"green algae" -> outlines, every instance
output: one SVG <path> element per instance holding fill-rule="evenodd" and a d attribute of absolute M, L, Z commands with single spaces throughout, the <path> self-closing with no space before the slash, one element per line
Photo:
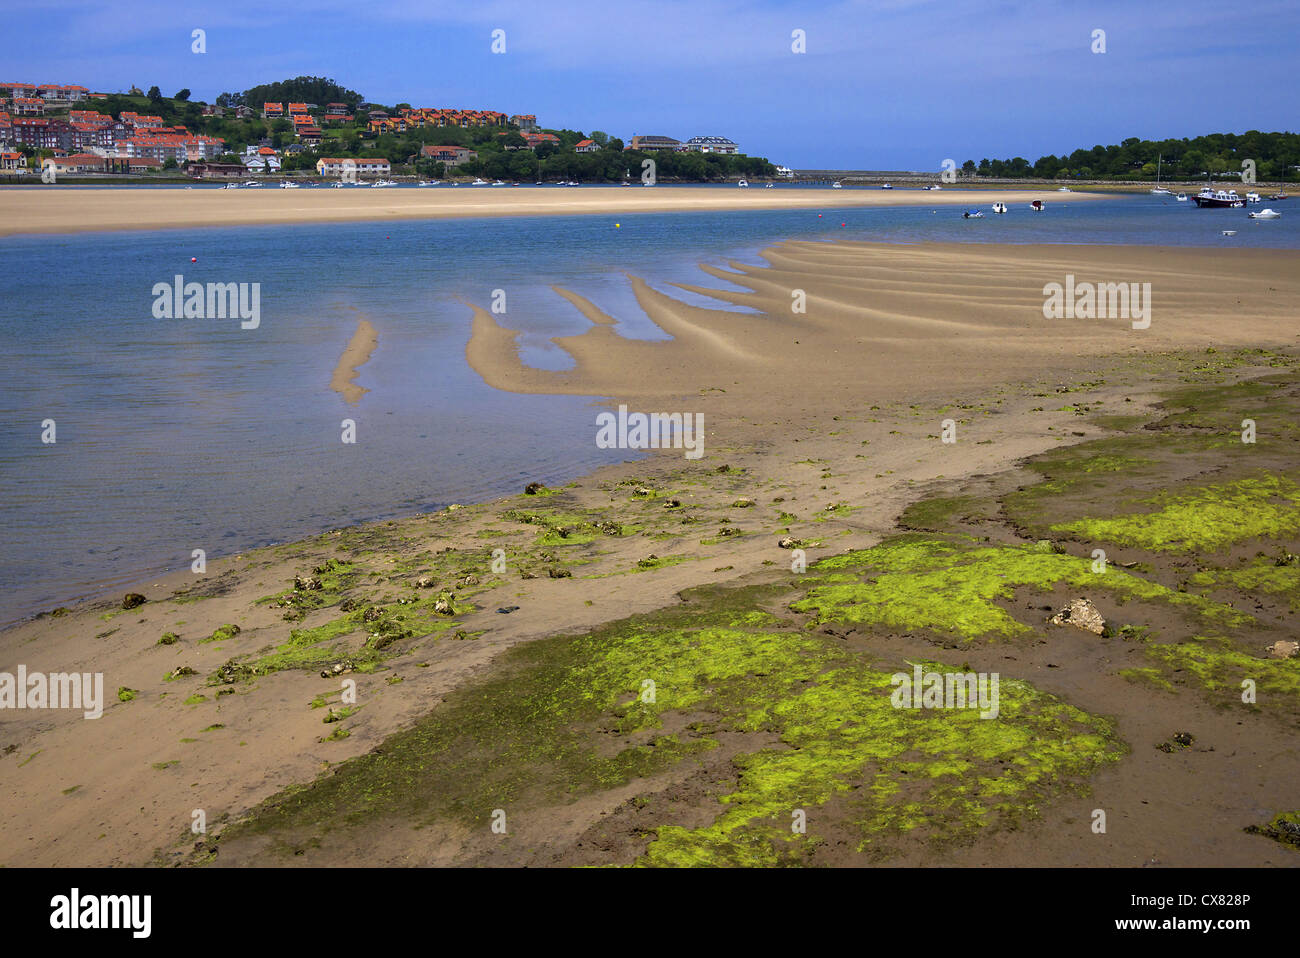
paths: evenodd
<path fill-rule="evenodd" d="M 1092 561 L 1032 545 L 983 546 L 964 536 L 931 538 L 918 534 L 902 534 L 873 547 L 822 560 L 809 569 L 810 589 L 806 597 L 790 604 L 793 611 L 812 614 L 814 624 L 833 622 L 868 628 L 899 630 L 921 629 L 967 641 L 982 637 L 1009 638 L 1034 632 L 1032 628 L 1016 619 L 997 603 L 1014 599 L 1021 590 L 1047 594 L 1060 586 L 1106 591 L 1125 599 L 1162 602 L 1183 607 L 1210 620 L 1239 624 L 1251 621 L 1248 616 L 1198 596 L 1184 594 L 1113 568 L 1102 575 L 1092 571 Z"/>
<path fill-rule="evenodd" d="M 1180 493 L 1161 491 L 1142 502 L 1156 507 L 1153 511 L 1100 519 L 1088 519 L 1051 526 L 1054 531 L 1070 533 L 1092 542 L 1111 542 L 1153 551 L 1216 552 L 1240 542 L 1258 538 L 1277 538 L 1300 533 L 1300 486 L 1284 476 L 1266 474 L 1259 477 L 1239 479 Z"/>
<path fill-rule="evenodd" d="M 1259 834 L 1300 852 L 1300 812 L 1285 812 L 1278 814 L 1275 818 L 1265 825 L 1252 825 L 1245 827 L 1244 831 L 1249 834 Z"/>
<path fill-rule="evenodd" d="M 1243 683 L 1248 680 L 1254 684 L 1256 703 L 1260 708 L 1281 709 L 1294 713 L 1300 704 L 1300 659 L 1268 659 L 1243 652 L 1226 638 L 1215 636 L 1197 636 L 1184 642 L 1147 645 L 1146 654 L 1165 668 L 1167 673 L 1180 677 L 1189 676 L 1221 705 L 1250 705 L 1242 701 Z"/>
<path fill-rule="evenodd" d="M 1107 721 L 1086 715 L 1022 683 L 1005 684 L 999 719 L 982 722 L 975 713 L 895 709 L 890 699 L 892 668 L 878 668 L 862 653 L 848 652 L 826 636 L 798 629 L 758 605 L 776 605 L 786 586 L 693 590 L 688 605 L 618 622 L 582 635 L 553 637 L 516 646 L 504 654 L 492 676 L 455 692 L 415 727 L 389 737 L 382 750 L 351 760 L 305 788 L 284 792 L 228 833 L 335 828 L 396 816 L 420 824 L 447 818 L 482 827 L 492 809 L 563 802 L 673 769 L 694 768 L 718 748 L 722 732 L 755 743 L 733 758 L 734 788 L 714 803 L 710 823 L 695 830 L 664 824 L 656 829 L 641 864 L 750 864 L 782 862 L 816 846 L 789 833 L 790 811 L 824 806 L 838 796 L 858 794 L 851 821 L 862 849 L 913 831 L 924 821 L 943 822 L 943 835 L 969 835 L 1032 807 L 1122 754 Z"/>

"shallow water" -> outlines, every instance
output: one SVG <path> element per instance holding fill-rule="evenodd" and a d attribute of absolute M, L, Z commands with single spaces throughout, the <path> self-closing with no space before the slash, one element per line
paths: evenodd
<path fill-rule="evenodd" d="M 549 288 L 553 283 L 576 291 L 619 320 L 624 336 L 663 336 L 637 308 L 625 272 L 689 302 L 722 308 L 721 303 L 674 289 L 671 281 L 723 286 L 697 269 L 697 263 L 759 262 L 758 250 L 779 239 L 1300 247 L 1300 206 L 1269 222 L 1250 222 L 1242 210 L 1201 211 L 1173 200 L 1146 196 L 1072 203 L 1068 194 L 1044 193 L 1048 211 L 1035 215 L 1021 204 L 1006 215 L 963 221 L 959 207 L 927 207 L 918 192 L 916 208 L 640 214 L 274 226 L 3 238 L 6 270 L 0 271 L 0 346 L 9 358 L 8 388 L 0 398 L 0 588 L 8 599 L 0 622 L 189 564 L 192 549 L 205 548 L 209 558 L 350 524 L 514 493 L 529 481 L 562 482 L 630 454 L 596 449 L 593 401 L 582 397 L 517 396 L 489 389 L 463 361 L 471 320 L 466 300 L 489 307 L 495 290 L 505 291 L 504 324 L 519 329 L 526 362 L 561 369 L 570 361 L 548 338 L 582 332 L 588 321 Z M 261 321 L 257 329 L 241 329 L 238 320 L 154 319 L 152 287 L 180 273 L 187 281 L 260 283 Z M 370 391 L 353 407 L 328 388 L 331 372 L 362 317 L 376 326 L 380 343 L 356 380 Z M 357 421 L 357 443 L 339 441 L 344 417 Z M 42 421 L 56 420 L 57 443 L 41 443 Z"/>

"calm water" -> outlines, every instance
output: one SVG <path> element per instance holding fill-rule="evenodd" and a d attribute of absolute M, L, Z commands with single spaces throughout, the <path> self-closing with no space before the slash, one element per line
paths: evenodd
<path fill-rule="evenodd" d="M 662 336 L 637 309 L 625 271 L 687 300 L 719 305 L 665 286 L 673 280 L 716 286 L 695 264 L 757 260 L 758 249 L 782 238 L 1300 247 L 1300 205 L 1276 204 L 1282 219 L 1252 223 L 1241 210 L 1199 211 L 1190 205 L 1148 196 L 1085 204 L 1050 192 L 1043 215 L 1017 205 L 1009 215 L 962 221 L 959 208 L 924 206 L 866 210 L 624 215 L 257 227 L 6 238 L 0 241 L 0 345 L 8 359 L 8 387 L 0 397 L 0 591 L 7 599 L 0 622 L 189 564 L 191 549 L 204 548 L 211 558 L 340 526 L 513 493 L 532 480 L 557 483 L 628 455 L 594 447 L 594 408 L 587 398 L 520 396 L 490 390 L 463 362 L 471 315 L 463 301 L 489 305 L 494 289 L 506 290 L 506 325 L 519 328 L 525 361 L 562 369 L 569 359 L 547 340 L 587 329 L 587 322 L 548 288 L 554 283 L 576 290 L 622 321 L 625 336 Z M 244 331 L 236 320 L 154 319 L 152 286 L 181 272 L 187 281 L 261 283 L 261 325 Z M 362 316 L 379 330 L 379 346 L 356 380 L 371 391 L 354 407 L 328 389 L 329 376 Z M 357 444 L 340 442 L 340 420 L 357 421 Z M 57 444 L 41 443 L 41 422 L 57 423 Z"/>

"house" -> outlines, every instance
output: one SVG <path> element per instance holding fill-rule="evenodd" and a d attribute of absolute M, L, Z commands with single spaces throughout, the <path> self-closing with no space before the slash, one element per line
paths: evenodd
<path fill-rule="evenodd" d="M 27 160 L 25 155 L 20 152 L 0 152 L 0 171 L 13 172 L 25 172 L 27 169 Z"/>
<path fill-rule="evenodd" d="M 242 105 L 235 108 L 236 117 L 240 119 L 246 119 L 254 117 L 255 111 L 250 107 Z"/>
<path fill-rule="evenodd" d="M 739 153 L 738 145 L 733 141 L 727 138 L 718 136 L 695 136 L 686 142 L 685 146 L 688 151 L 732 155 Z"/>
<path fill-rule="evenodd" d="M 42 162 L 42 168 L 52 167 L 56 175 L 92 172 L 104 172 L 106 168 L 104 157 L 91 154 L 78 153 L 69 156 L 47 159 Z"/>
<path fill-rule="evenodd" d="M 522 135 L 529 149 L 535 150 L 537 146 L 547 143 L 557 147 L 561 145 L 558 136 L 548 133 L 523 133 Z"/>
<path fill-rule="evenodd" d="M 326 108 L 326 116 L 341 116 L 345 115 L 349 112 L 347 104 L 343 103 L 329 103 Z"/>
<path fill-rule="evenodd" d="M 629 148 L 633 150 L 642 151 L 676 150 L 683 145 L 674 138 L 658 135 L 634 135 Z"/>
<path fill-rule="evenodd" d="M 264 156 L 256 154 L 252 154 L 242 157 L 242 164 L 249 173 L 274 173 L 279 171 L 281 167 L 280 158 L 275 156 Z"/>
<path fill-rule="evenodd" d="M 580 153 L 593 153 L 600 151 L 600 146 L 590 139 L 584 139 L 575 144 L 575 152 Z"/>
<path fill-rule="evenodd" d="M 191 163 L 188 167 L 188 172 L 196 178 L 222 176 L 228 177 L 237 176 L 242 177 L 247 173 L 247 169 L 241 164 L 205 163 Z"/>
<path fill-rule="evenodd" d="M 455 167 L 478 158 L 476 151 L 461 146 L 449 145 L 424 145 L 420 152 L 421 158 L 428 158 L 442 162 L 449 168 Z"/>
<path fill-rule="evenodd" d="M 318 174 L 324 176 L 342 176 L 346 170 L 355 170 L 357 175 L 387 175 L 392 171 L 388 159 L 332 158 L 322 158 L 317 161 L 316 168 Z"/>
<path fill-rule="evenodd" d="M 224 108 L 218 105 L 212 104 L 205 104 L 202 113 L 203 116 L 222 117 L 224 114 Z"/>
<path fill-rule="evenodd" d="M 45 112 L 45 102 L 42 98 L 20 97 L 14 97 L 11 106 L 13 114 L 19 116 L 42 116 Z"/>
<path fill-rule="evenodd" d="M 309 105 L 305 103 L 289 103 L 287 107 L 287 112 L 291 118 L 298 115 L 307 115 L 309 112 Z"/>
<path fill-rule="evenodd" d="M 520 131 L 530 131 L 538 129 L 537 117 L 534 115 L 514 115 L 509 117 L 509 122 L 514 125 L 519 127 Z"/>
<path fill-rule="evenodd" d="M 283 116 L 284 112 L 283 105 L 278 102 L 267 102 L 263 104 L 262 119 L 268 119 Z"/>

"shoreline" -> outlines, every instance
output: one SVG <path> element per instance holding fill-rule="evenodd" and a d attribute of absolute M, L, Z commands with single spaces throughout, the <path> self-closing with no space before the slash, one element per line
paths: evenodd
<path fill-rule="evenodd" d="M 327 531 L 312 537 L 210 560 L 205 576 L 179 570 L 139 588 L 148 601 L 127 611 L 107 595 L 0 631 L 1 667 L 104 672 L 108 701 L 101 721 L 47 711 L 9 716 L 9 761 L 0 758 L 1 828 L 32 839 L 18 854 L 28 864 L 182 863 L 209 854 L 225 828 L 291 788 L 340 779 L 348 765 L 418 725 L 474 682 L 509 682 L 525 649 L 680 605 L 683 592 L 774 588 L 791 580 L 785 535 L 800 541 L 810 563 L 877 546 L 897 532 L 899 516 L 929 497 L 986 494 L 983 482 L 1033 485 L 1025 460 L 1063 454 L 1081 442 L 1164 438 L 1141 425 L 1162 414 L 1155 401 L 1182 384 L 1246 379 L 1295 369 L 1297 340 L 1290 321 L 1300 294 L 1295 251 L 791 243 L 764 249 L 765 265 L 705 269 L 741 288 L 709 294 L 760 309 L 751 315 L 690 306 L 631 278 L 640 308 L 674 340 L 630 341 L 574 291 L 555 289 L 592 323 L 591 331 L 558 340 L 577 360 L 567 379 L 520 364 L 511 331 L 477 308 L 466 357 L 493 387 L 518 392 L 562 391 L 647 408 L 704 412 L 707 443 L 699 462 L 672 450 L 598 469 L 559 488 Z M 1123 713 L 1128 742 L 1186 727 L 1241 736 L 1189 692 L 1191 717 L 1165 704 L 1150 718 L 1122 694 L 1130 685 L 1098 670 L 1099 655 L 1151 672 L 1141 643 L 1057 634 L 1056 643 L 930 645 L 908 621 L 872 637 L 872 655 L 957 657 L 1085 702 L 1089 714 Z M 1099 279 L 1150 275 L 1163 294 L 1149 330 L 1134 330 L 1126 320 L 1045 321 L 1041 283 L 1068 270 Z M 310 850 L 301 862 L 507 863 L 452 821 L 418 832 L 396 828 Z M 654 776 L 534 820 L 536 846 L 565 848 L 646 789 L 658 794 L 687 780 Z M 1095 843 L 1075 846 L 1055 824 L 1078 809 L 1055 795 L 1048 826 L 1033 826 L 1024 841 L 1054 835 L 1043 850 L 1018 847 L 1013 862 L 1083 854 L 1093 863 L 1123 864 L 1125 852 Z M 222 852 L 223 864 L 265 863 L 275 852 L 259 834 L 241 832 Z M 1123 799 L 1143 788 L 1169 789 L 1168 764 L 1120 778 Z M 1285 464 L 1288 425 L 1261 417 L 1261 450 Z M 1071 598 L 1061 588 L 1006 604 L 1027 620 L 1045 602 Z M 862 650 L 856 627 L 829 627 L 806 635 Z M 213 830 L 198 851 L 187 827 L 192 808 L 206 808 Z M 340 674 L 358 681 L 361 708 L 337 711 Z M 1264 735 L 1243 742 L 1240 761 L 1255 761 L 1271 747 Z M 726 739 L 713 772 L 726 775 L 739 740 Z M 1179 822 L 1154 812 L 1165 845 L 1177 839 Z M 1225 860 L 1248 864 L 1257 846 L 1240 841 Z M 95 842 L 69 841 L 89 820 L 103 833 Z M 790 313 L 792 287 L 807 291 L 809 310 Z M 1174 443 L 1203 435 L 1194 423 L 1169 432 Z M 580 824 L 554 838 L 555 813 Z M 946 422 L 956 423 L 958 443 L 939 442 Z M 1233 822 L 1218 823 L 1213 841 L 1229 841 Z M 1094 784 L 1112 788 L 1117 773 L 1103 771 Z M 990 847 L 959 852 L 969 865 Z M 492 566 L 497 549 L 508 558 L 504 572 Z M 1201 841 L 1196 856 L 1221 853 Z M 665 730 L 686 733 L 675 717 Z"/>
<path fill-rule="evenodd" d="M 0 237 L 9 236 L 311 223 L 376 222 L 531 216 L 597 215 L 627 216 L 641 213 L 720 212 L 914 206 L 965 206 L 1001 202 L 1024 204 L 1038 198 L 1050 206 L 1063 200 L 1089 202 L 1112 198 L 1104 194 L 1082 193 L 1059 194 L 1047 190 L 919 191 L 717 189 L 659 186 L 653 188 L 542 190 L 479 187 L 391 190 L 233 190 L 101 191 L 95 195 L 58 191 L 0 191 Z"/>

